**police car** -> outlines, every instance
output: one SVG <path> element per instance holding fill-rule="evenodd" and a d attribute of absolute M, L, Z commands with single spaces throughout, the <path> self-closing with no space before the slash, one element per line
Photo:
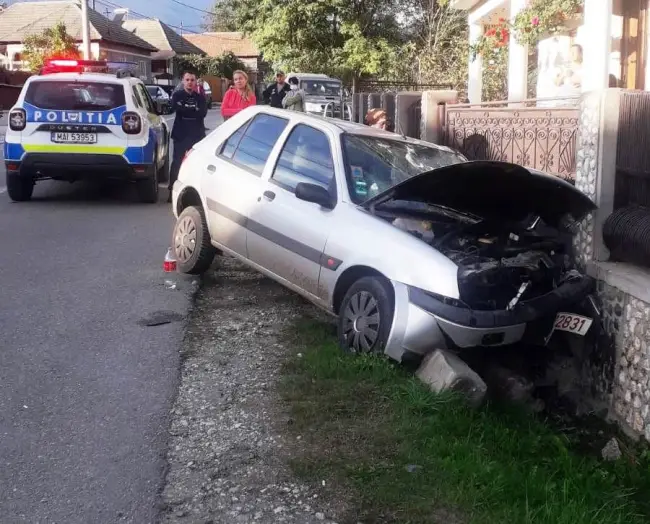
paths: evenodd
<path fill-rule="evenodd" d="M 10 110 L 4 148 L 8 194 L 13 201 L 26 201 L 31 199 L 35 182 L 45 179 L 72 181 L 83 179 L 118 178 L 135 182 L 141 202 L 153 203 L 158 201 L 158 183 L 167 180 L 169 169 L 169 130 L 166 122 L 160 115 L 143 82 L 130 72 L 106 61 L 49 60 L 39 74 L 31 77 L 26 82 L 14 107 Z"/>

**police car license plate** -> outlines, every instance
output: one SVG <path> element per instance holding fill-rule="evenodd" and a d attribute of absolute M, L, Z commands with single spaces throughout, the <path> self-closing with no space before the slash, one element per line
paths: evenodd
<path fill-rule="evenodd" d="M 592 324 L 593 320 L 587 317 L 570 313 L 561 312 L 557 314 L 554 324 L 554 330 L 564 331 L 582 336 L 586 334 Z"/>
<path fill-rule="evenodd" d="M 51 141 L 57 143 L 85 144 L 95 144 L 97 141 L 97 134 L 95 133 L 62 132 L 52 132 L 51 137 Z"/>

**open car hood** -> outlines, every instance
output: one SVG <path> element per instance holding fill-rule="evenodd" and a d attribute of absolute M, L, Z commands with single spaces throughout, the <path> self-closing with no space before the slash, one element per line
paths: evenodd
<path fill-rule="evenodd" d="M 532 214 L 540 216 L 548 225 L 558 226 L 565 215 L 569 214 L 577 221 L 596 208 L 592 200 L 569 183 L 556 177 L 511 163 L 488 161 L 472 161 L 445 166 L 417 175 L 362 203 L 366 209 L 391 201 L 414 201 L 441 206 L 488 220 L 519 222 Z"/>

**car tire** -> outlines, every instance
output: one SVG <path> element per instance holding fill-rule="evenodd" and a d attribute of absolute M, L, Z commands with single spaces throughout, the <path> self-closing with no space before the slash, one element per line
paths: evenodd
<path fill-rule="evenodd" d="M 15 202 L 22 202 L 31 200 L 35 183 L 32 177 L 23 176 L 13 173 L 7 173 L 6 178 L 8 196 Z"/>
<path fill-rule="evenodd" d="M 148 203 L 153 204 L 157 203 L 159 191 L 158 175 L 159 171 L 156 159 L 153 164 L 153 168 L 154 172 L 145 178 L 136 180 L 136 185 L 139 198 L 142 203 Z"/>
<path fill-rule="evenodd" d="M 167 146 L 167 153 L 165 156 L 165 162 L 162 167 L 158 173 L 158 183 L 165 183 L 169 181 L 170 170 L 169 143 Z"/>
<path fill-rule="evenodd" d="M 351 353 L 364 353 L 383 354 L 387 343 L 394 316 L 394 302 L 392 290 L 390 284 L 385 278 L 370 276 L 357 280 L 348 290 L 344 297 L 339 310 L 338 330 L 338 339 L 339 345 L 343 351 Z"/>
<path fill-rule="evenodd" d="M 172 248 L 177 262 L 178 269 L 183 273 L 197 275 L 204 273 L 209 269 L 217 253 L 217 249 L 212 246 L 205 216 L 201 207 L 189 206 L 182 211 L 178 218 L 174 227 L 172 240 L 173 244 Z"/>

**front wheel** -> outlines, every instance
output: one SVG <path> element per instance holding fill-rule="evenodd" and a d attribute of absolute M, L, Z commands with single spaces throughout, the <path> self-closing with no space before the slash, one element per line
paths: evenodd
<path fill-rule="evenodd" d="M 179 270 L 183 273 L 197 275 L 206 272 L 212 263 L 217 252 L 216 248 L 212 246 L 206 220 L 202 208 L 190 205 L 181 212 L 175 225 L 173 233 L 173 247 Z"/>
<path fill-rule="evenodd" d="M 383 354 L 386 346 L 394 315 L 394 305 L 393 294 L 389 283 L 386 279 L 372 276 L 359 279 L 348 290 L 342 302 L 339 313 L 338 330 L 338 341 L 341 348 L 346 352 Z"/>
<path fill-rule="evenodd" d="M 31 200 L 34 186 L 34 179 L 31 177 L 23 176 L 13 173 L 6 174 L 7 190 L 9 197 L 15 202 L 22 202 Z"/>

